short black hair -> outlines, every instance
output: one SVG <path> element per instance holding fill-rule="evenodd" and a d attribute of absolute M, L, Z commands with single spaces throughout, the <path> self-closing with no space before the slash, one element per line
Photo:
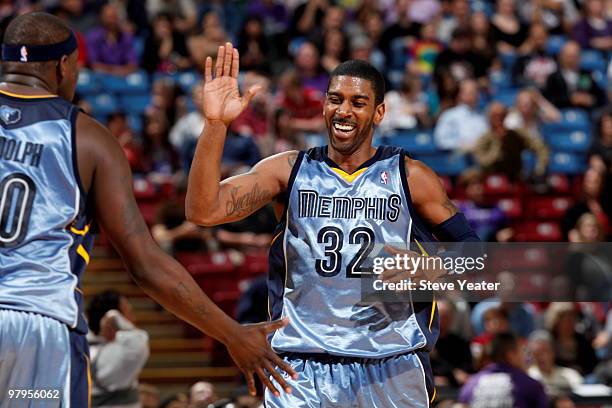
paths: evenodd
<path fill-rule="evenodd" d="M 385 81 L 383 75 L 371 64 L 366 61 L 360 60 L 349 60 L 340 64 L 331 72 L 328 84 L 328 90 L 333 78 L 337 76 L 348 76 L 360 78 L 370 81 L 374 90 L 376 106 L 384 101 L 385 87 Z"/>
<path fill-rule="evenodd" d="M 32 12 L 15 17 L 8 25 L 2 39 L 3 44 L 20 45 L 45 45 L 56 44 L 66 40 L 70 36 L 71 32 L 70 28 L 59 18 L 53 15 L 42 12 Z M 54 61 L 47 61 L 43 62 L 29 62 L 25 63 L 17 62 L 2 62 L 2 73 L 7 74 L 11 73 L 22 74 L 41 75 L 47 67 L 55 65 Z"/>
<path fill-rule="evenodd" d="M 516 350 L 519 345 L 517 336 L 509 331 L 504 333 L 499 333 L 495 335 L 488 347 L 487 353 L 491 361 L 498 363 L 501 362 L 507 362 L 507 356 L 510 351 Z"/>
<path fill-rule="evenodd" d="M 100 293 L 92 299 L 87 309 L 87 316 L 89 328 L 94 334 L 98 335 L 100 331 L 100 322 L 103 316 L 110 310 L 118 310 L 121 296 L 120 293 L 114 290 L 107 290 Z"/>

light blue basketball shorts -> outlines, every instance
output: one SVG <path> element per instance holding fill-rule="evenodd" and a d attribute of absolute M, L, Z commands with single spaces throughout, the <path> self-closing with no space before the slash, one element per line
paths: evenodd
<path fill-rule="evenodd" d="M 305 354 L 291 354 L 283 355 L 284 360 L 290 364 L 298 374 L 299 378 L 294 380 L 285 375 L 285 379 L 292 388 L 292 394 L 286 393 L 272 380 L 282 394 L 278 398 L 266 389 L 265 395 L 265 408 L 392 408 L 409 407 L 420 408 L 429 407 L 435 395 L 428 353 L 424 351 L 419 351 L 381 359 L 346 358 L 327 355 Z"/>
<path fill-rule="evenodd" d="M 90 385 L 88 347 L 85 336 L 72 331 L 64 324 L 51 318 L 36 314 L 4 309 L 0 309 L 0 408 L 88 408 Z"/>

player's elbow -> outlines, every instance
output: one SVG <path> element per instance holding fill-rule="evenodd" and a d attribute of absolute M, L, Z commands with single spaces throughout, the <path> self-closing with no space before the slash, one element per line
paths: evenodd
<path fill-rule="evenodd" d="M 200 226 L 207 227 L 214 226 L 219 224 L 218 220 L 217 220 L 209 215 L 205 215 L 210 212 L 205 211 L 201 211 L 196 209 L 191 208 L 187 205 L 185 212 L 186 220 L 192 223 Z"/>

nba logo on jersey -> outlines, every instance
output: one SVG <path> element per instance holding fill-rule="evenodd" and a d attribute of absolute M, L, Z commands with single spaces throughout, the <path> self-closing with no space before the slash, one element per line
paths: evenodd
<path fill-rule="evenodd" d="M 22 46 L 20 50 L 21 56 L 20 61 L 23 62 L 27 62 L 28 60 L 28 54 L 26 46 Z"/>
<path fill-rule="evenodd" d="M 389 175 L 387 171 L 381 171 L 380 176 L 380 181 L 381 183 L 386 185 L 387 184 L 389 179 Z"/>

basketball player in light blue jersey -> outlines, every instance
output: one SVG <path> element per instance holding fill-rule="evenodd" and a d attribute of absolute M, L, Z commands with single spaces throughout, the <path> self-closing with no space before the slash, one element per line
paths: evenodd
<path fill-rule="evenodd" d="M 289 318 L 290 323 L 272 335 L 272 345 L 298 373 L 297 380 L 287 379 L 294 392 L 281 394 L 274 391 L 274 377 L 266 379 L 266 406 L 271 408 L 326 407 L 428 407 L 436 395 L 428 355 L 438 337 L 438 319 L 434 302 L 407 304 L 388 303 L 376 308 L 362 301 L 362 278 L 371 278 L 372 272 L 365 261 L 376 244 L 402 243 L 405 250 L 411 247 L 407 243 L 477 241 L 477 237 L 447 196 L 436 174 L 423 164 L 407 157 L 401 149 L 390 147 L 372 147 L 373 128 L 380 123 L 385 113 L 383 77 L 368 62 L 352 60 L 341 64 L 331 74 L 323 111 L 329 139 L 329 145 L 302 152 L 292 151 L 275 155 L 260 162 L 248 173 L 220 181 L 220 163 L 228 126 L 241 112 L 258 89 L 252 88 L 241 98 L 237 84 L 239 54 L 229 43 L 219 48 L 214 73 L 210 57 L 205 62 L 204 109 L 206 124 L 199 141 L 190 174 L 186 208 L 187 219 L 200 225 L 215 225 L 242 219 L 268 203 L 274 203 L 280 221 L 270 250 L 269 307 L 271 318 Z"/>
<path fill-rule="evenodd" d="M 226 345 L 231 355 L 250 380 L 273 366 L 284 367 L 289 374 L 295 374 L 271 349 L 266 335 L 288 323 L 281 321 L 242 327 L 215 306 L 183 268 L 154 243 L 136 205 L 131 186 L 131 175 L 122 149 L 109 131 L 69 102 L 73 99 L 77 80 L 77 43 L 74 35 L 61 20 L 43 12 L 18 16 L 6 29 L 2 46 L 2 81 L 0 85 L 0 408 L 17 407 L 39 407 L 86 408 L 90 406 L 89 395 L 90 383 L 88 349 L 85 337 L 87 325 L 83 317 L 83 295 L 80 285 L 80 278 L 90 258 L 92 224 L 95 220 L 107 234 L 121 255 L 130 274 L 143 289 L 168 310 Z M 121 400 L 119 394 L 113 404 L 127 404 L 134 401 Z M 288 388 L 279 372 L 274 371 L 283 387 Z"/>

